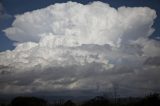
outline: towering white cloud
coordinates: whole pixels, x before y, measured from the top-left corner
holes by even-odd
[[[133,87],[141,87],[151,89],[159,89],[158,80],[160,72],[156,71],[160,69],[158,60],[154,57],[159,57],[160,49],[159,42],[147,38],[155,31],[152,27],[156,14],[154,10],[147,7],[120,7],[116,9],[105,3],[99,2],[95,2],[85,5],[73,2],[66,2],[68,3],[55,4],[48,7],[19,15],[17,15],[11,27],[4,30],[8,38],[12,40],[17,41],[15,50],[10,51],[0,52],[0,69],[1,75],[0,79],[2,83],[0,88],[2,92],[8,93],[12,89],[10,93],[33,92],[43,91],[88,90],[105,91],[110,89],[117,84],[121,86],[125,85]],[[134,92],[140,93],[140,89]],[[155,61],[157,65],[153,65]]]
[[[153,33],[154,29],[151,27],[156,16],[155,11],[147,7],[132,8],[126,7],[121,7],[117,9],[111,7],[107,4],[100,2],[95,2],[91,4],[85,5],[80,4],[72,2],[67,3],[59,4],[52,5],[46,8],[25,13],[22,15],[17,15],[16,18],[11,27],[4,30],[8,38],[20,42],[24,42],[31,41],[38,42],[43,37],[49,35],[53,36],[56,41],[66,45],[71,46],[85,44],[98,44],[102,45],[105,44],[109,44],[113,46],[119,46],[121,42],[129,42],[136,39],[140,37],[147,37]]]

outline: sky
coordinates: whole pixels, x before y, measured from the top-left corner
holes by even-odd
[[[36,0],[32,1],[26,0],[1,0],[0,3],[0,83],[0,94],[35,94],[33,93],[50,95],[50,91],[56,95],[87,95],[105,93],[110,94],[115,87],[120,96],[137,96],[144,95],[151,92],[160,92],[160,71],[160,33],[159,29],[160,25],[160,8],[158,8],[160,1],[156,0],[151,1],[149,0],[105,0],[101,1],[85,0],[68,1],[66,0]]]

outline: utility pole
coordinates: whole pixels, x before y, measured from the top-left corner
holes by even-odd
[[[114,89],[114,101],[116,105],[117,103],[117,89],[114,85],[113,91]]]
[[[113,88],[114,98],[115,105],[117,105],[118,99],[118,93],[117,88],[118,90],[118,85],[116,83]]]

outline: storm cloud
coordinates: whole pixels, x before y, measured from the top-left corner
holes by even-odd
[[[1,74],[0,79],[1,83],[0,92],[7,93],[37,92],[44,91],[50,92],[70,90],[91,90],[104,92],[117,86],[121,87],[119,92],[121,92],[125,89],[136,88],[143,88],[143,90],[140,89],[131,91],[134,94],[143,94],[149,89],[160,89],[159,70],[160,69],[159,60],[155,58],[160,56],[160,44],[159,42],[149,38],[155,30],[152,26],[156,17],[156,11],[148,7],[127,7],[123,6],[116,9],[105,3],[99,2],[95,2],[85,5],[74,2],[68,2],[66,3],[57,3],[48,7],[36,10],[19,15],[16,15],[11,27],[4,30],[5,33],[8,38],[16,42],[16,47],[13,51],[8,50],[0,53],[0,64],[1,66],[0,70]],[[130,92],[129,90],[126,94]]]

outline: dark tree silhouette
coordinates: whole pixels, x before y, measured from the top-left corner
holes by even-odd
[[[109,100],[105,98],[102,96],[98,96],[90,100],[83,104],[83,106],[108,106],[109,104]]]
[[[64,105],[65,106],[75,106],[77,105],[70,100],[69,100],[65,102]]]
[[[33,97],[18,97],[14,98],[11,102],[11,105],[14,106],[46,106],[47,102],[44,100],[39,98]]]
[[[138,103],[138,105],[143,106],[160,106],[160,99],[159,94],[155,93],[154,94],[150,94],[152,95],[147,96]]]

